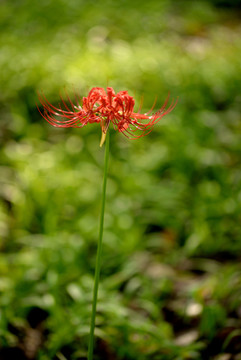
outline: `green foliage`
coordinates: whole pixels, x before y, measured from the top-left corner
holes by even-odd
[[[171,114],[164,118],[147,137],[132,142],[111,130],[111,154],[107,194],[103,256],[97,318],[96,359],[164,360],[205,359],[223,352],[236,353],[240,351],[240,325],[241,272],[240,265],[241,237],[240,214],[241,209],[240,84],[241,79],[240,62],[241,43],[239,18],[232,9],[239,2],[211,1],[109,1],[96,2],[70,0],[14,1],[1,3],[1,68],[0,121],[1,157],[0,174],[0,358],[7,349],[23,351],[26,355],[31,347],[36,352],[27,356],[38,359],[85,359],[87,350],[103,167],[103,149],[99,148],[100,128],[94,125],[81,129],[54,129],[42,119],[36,107],[38,91],[43,91],[50,102],[58,104],[60,91],[85,95],[92,86],[112,86],[116,91],[127,90],[135,97],[138,105],[144,96],[143,112],[150,109],[157,95],[156,109],[161,106],[170,91],[171,98],[179,97],[178,104]],[[38,340],[35,346],[29,343],[34,329]]]

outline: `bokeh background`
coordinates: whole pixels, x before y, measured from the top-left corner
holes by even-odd
[[[86,360],[99,218],[104,149],[99,149],[100,125],[92,125],[79,129],[55,129],[42,119],[36,107],[39,103],[37,92],[42,90],[50,102],[58,105],[60,92],[85,96],[93,86],[112,86],[116,91],[127,90],[136,99],[137,107],[143,97],[143,111],[149,110],[157,96],[156,110],[161,106],[169,91],[173,99],[179,98],[177,107],[158,124],[147,137],[132,141],[111,130],[111,154],[108,183],[102,269],[97,319],[95,359],[118,360],[173,360],[194,359],[241,360],[241,166],[241,126],[240,117],[241,93],[241,13],[239,0],[185,1],[163,0],[136,1],[32,0],[2,0],[0,6],[1,46],[0,57],[1,79],[0,108],[0,136],[1,140],[0,197],[0,359]]]

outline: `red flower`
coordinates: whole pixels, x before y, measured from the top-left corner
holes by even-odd
[[[150,114],[155,104],[149,112],[144,114],[134,112],[135,99],[129,95],[127,91],[121,91],[116,94],[112,88],[108,87],[106,92],[103,88],[98,87],[94,87],[89,93],[87,97],[82,97],[81,106],[79,100],[76,96],[76,106],[68,96],[69,105],[61,98],[63,104],[56,107],[49,103],[45,96],[39,96],[39,99],[43,107],[43,112],[39,110],[44,119],[52,125],[56,127],[82,127],[90,123],[100,123],[102,129],[102,133],[105,135],[111,121],[115,129],[132,139],[141,137],[146,135],[151,131],[153,127],[162,117],[170,112],[175,107],[177,100],[176,102],[172,101],[171,105],[166,109],[169,98],[169,94],[163,105],[158,111],[151,115]]]

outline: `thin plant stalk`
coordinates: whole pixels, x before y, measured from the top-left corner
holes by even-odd
[[[107,169],[108,171],[109,148],[109,134],[107,131],[105,149],[104,172],[101,208],[100,219],[99,232],[99,236],[97,249],[96,262],[95,271],[94,288],[93,293],[92,310],[91,317],[90,332],[88,352],[88,360],[93,360],[94,336],[95,322],[96,314],[96,310],[98,294],[98,289],[100,274],[101,263],[102,247],[103,232],[104,220],[104,216],[106,197]]]

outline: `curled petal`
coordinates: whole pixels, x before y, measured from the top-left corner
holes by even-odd
[[[39,100],[43,108],[44,109],[40,110],[39,106],[38,109],[43,118],[52,125],[56,127],[82,127],[89,123],[98,122],[102,121],[98,116],[90,111],[85,111],[81,106],[77,106],[73,104],[68,96],[69,105],[64,101],[62,97],[61,98],[62,103],[57,107],[48,102],[45,96],[39,94]]]
[[[148,134],[152,131],[154,125],[161,120],[163,116],[164,116],[173,110],[177,103],[178,99],[174,102],[174,100],[172,100],[172,102],[170,106],[166,109],[167,104],[169,99],[169,94],[161,108],[155,113],[150,116],[146,115],[151,112],[154,106],[155,105],[153,105],[152,109],[145,114],[136,113],[132,113],[130,119],[128,120],[129,126],[124,128],[126,129],[121,132],[130,139],[140,138]],[[135,134],[139,129],[142,132],[139,134]],[[122,129],[124,129],[123,126]]]

